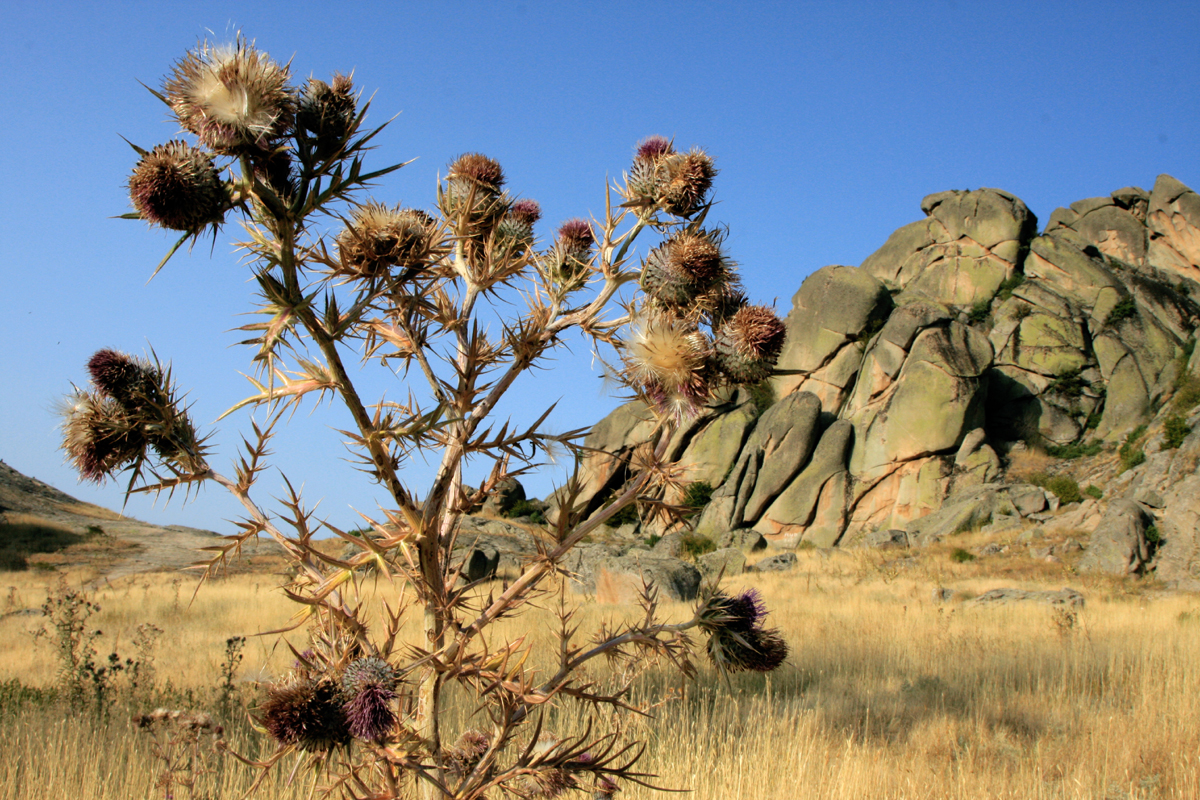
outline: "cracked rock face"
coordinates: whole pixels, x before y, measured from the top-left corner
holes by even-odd
[[[1200,320],[1200,195],[1165,174],[1150,191],[1131,186],[1054,211],[1040,235],[1037,220],[1021,200],[1001,190],[947,191],[927,196],[920,204],[925,218],[901,227],[859,267],[827,266],[809,275],[794,295],[785,345],[773,383],[779,401],[760,418],[733,404],[706,419],[682,462],[715,487],[712,501],[699,518],[696,530],[717,537],[733,529],[751,528],[778,542],[829,546],[867,540],[877,532],[908,527],[966,497],[992,497],[1004,470],[999,454],[1016,441],[1064,445],[1099,440],[1119,444],[1132,429],[1151,421],[1175,389],[1181,354]],[[1164,568],[1186,576],[1200,575],[1200,549],[1185,555],[1181,533],[1195,512],[1172,487],[1190,475],[1167,479],[1154,490],[1175,503],[1158,512],[1176,539],[1163,545]],[[614,478],[599,455],[586,473],[594,484]],[[975,506],[959,508],[952,526],[973,518]],[[598,427],[611,433],[635,426],[607,420]],[[1122,543],[1108,561],[1132,564]],[[616,451],[634,446],[629,438],[611,442]],[[1200,371],[1200,353],[1186,368]]]

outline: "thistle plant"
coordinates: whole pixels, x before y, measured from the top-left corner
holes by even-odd
[[[315,791],[352,798],[556,797],[572,790],[610,798],[622,782],[648,783],[636,766],[639,750],[602,711],[630,711],[632,683],[641,670],[662,664],[694,676],[695,634],[707,639],[707,656],[720,670],[770,670],[783,663],[788,646],[762,624],[762,603],[707,590],[689,620],[660,620],[656,589],[646,585],[639,619],[580,638],[563,581],[563,559],[584,537],[635,502],[683,517],[688,511],[662,502],[679,473],[663,459],[673,432],[718,393],[769,375],[783,344],[783,325],[768,307],[747,305],[720,228],[707,225],[715,161],[700,148],[678,153],[671,141],[655,136],[638,145],[630,171],[606,191],[604,218],[565,220],[548,242],[537,237],[541,206],[511,192],[501,164],[480,153],[452,159],[427,210],[375,200],[367,189],[403,164],[368,170],[365,159],[384,126],[366,127],[368,104],[344,74],[295,86],[288,69],[242,38],[229,48],[202,44],[177,63],[156,94],[179,121],[182,139],[144,150],[128,182],[134,218],[182,235],[155,272],[182,246],[235,220],[241,224],[259,321],[243,326],[254,364],[253,391],[225,414],[249,408],[256,414],[230,476],[217,471],[166,365],[105,349],[87,364],[92,387],[75,391],[64,406],[64,451],[86,480],[128,475],[128,492],[187,492],[215,483],[238,499],[246,516],[203,568],[216,571],[248,541],[267,535],[282,547],[296,568],[283,591],[298,604],[308,639],[292,670],[269,687],[250,713],[278,749],[264,762],[244,761],[267,773],[285,757],[313,766]],[[456,549],[462,518],[506,481],[532,468],[554,448],[579,455],[583,430],[551,435],[542,427],[551,410],[526,428],[493,419],[499,403],[522,376],[542,364],[572,330],[590,339],[620,382],[655,411],[657,425],[617,500],[585,519],[574,477],[559,491],[557,512],[519,576],[487,595],[466,581]],[[351,533],[317,518],[292,486],[274,508],[258,503],[255,487],[267,464],[268,444],[298,407],[331,395],[344,406],[351,423],[343,438],[382,498],[377,514]],[[534,670],[532,638],[501,639],[492,626],[557,592],[560,626],[549,669]],[[363,398],[360,375],[374,367],[405,376],[407,400]],[[575,704],[592,723],[571,738],[546,729],[549,708]],[[449,729],[446,696],[456,684],[477,703],[472,729]],[[607,687],[583,679],[584,668],[601,655],[628,665]],[[405,474],[416,455],[432,456],[437,471],[419,494]],[[317,534],[337,536],[350,544],[349,554],[334,558],[314,545]],[[468,457],[491,466],[481,487],[463,482]],[[398,599],[380,599],[378,583],[396,586]],[[639,262],[633,244],[643,236],[650,249]]]

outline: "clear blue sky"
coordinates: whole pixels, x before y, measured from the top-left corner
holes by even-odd
[[[511,189],[543,203],[543,238],[565,217],[602,213],[605,181],[627,167],[636,141],[655,133],[710,150],[719,165],[714,216],[730,226],[729,246],[755,302],[775,302],[783,315],[804,276],[826,264],[859,264],[896,228],[921,217],[920,198],[942,189],[1003,188],[1022,198],[1044,223],[1055,207],[1134,184],[1148,189],[1162,172],[1200,189],[1200,6],[1193,2],[1076,2],[583,3],[559,2],[7,3],[4,14],[8,35],[0,57],[8,98],[1,118],[0,260],[6,277],[0,297],[4,376],[0,389],[0,460],[86,500],[120,508],[120,487],[79,485],[57,450],[55,400],[85,378],[84,362],[100,346],[169,358],[204,426],[247,393],[248,354],[231,331],[249,305],[248,273],[231,246],[234,225],[216,243],[179,256],[151,283],[146,282],[170,239],[140,223],[110,219],[129,210],[124,184],[136,158],[120,136],[148,148],[178,134],[162,107],[138,82],[157,87],[173,62],[204,37],[228,42],[239,29],[303,78],[353,70],[357,85],[374,94],[373,121],[401,114],[379,141],[378,164],[418,158],[373,191],[378,200],[430,207],[438,171],[462,151],[482,151],[504,164]],[[353,507],[370,512],[382,498],[346,464],[334,428],[348,424],[336,411],[297,416],[296,436],[277,440],[275,461],[335,525],[354,525]],[[560,398],[559,431],[595,422],[617,402],[605,395],[585,348],[576,348],[539,382],[524,386],[509,409],[519,420]],[[143,519],[229,531],[240,509],[213,488],[186,505],[132,498],[126,512]],[[214,465],[226,466],[247,423],[244,414],[219,423]],[[539,497],[550,489],[550,475],[528,482]],[[410,474],[419,494],[426,479],[418,464]],[[273,473],[259,487],[275,494],[281,482]]]

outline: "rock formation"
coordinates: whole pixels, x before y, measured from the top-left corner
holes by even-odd
[[[1149,451],[1169,412],[1195,428],[1194,407],[1168,403],[1200,368],[1192,352],[1200,307],[1200,196],[1165,174],[1149,192],[1133,186],[1055,210],[1040,235],[1035,217],[1020,199],[1000,190],[948,191],[927,196],[920,205],[926,217],[899,229],[860,266],[829,266],[812,273],[797,290],[787,322],[788,338],[771,385],[777,400],[767,408],[744,390],[713,406],[677,434],[669,452],[688,470],[686,479],[713,485],[712,500],[695,522],[696,531],[717,540],[731,531],[751,528],[779,545],[843,546],[904,539],[917,543],[999,517],[1025,518],[1059,502],[1052,494],[1004,479],[1007,456],[1014,447],[1061,448],[1090,443],[1090,452],[1114,451],[1137,426],[1150,425]],[[1183,445],[1123,474],[1116,466],[1107,475],[1123,487],[1105,512],[1088,512],[1101,535],[1087,563],[1112,571],[1158,568],[1160,577],[1200,585],[1200,480],[1192,475],[1200,442],[1194,434]],[[584,463],[580,502],[588,513],[601,507],[626,479],[624,466],[654,427],[647,411],[629,403],[598,424],[585,444],[602,452]]]

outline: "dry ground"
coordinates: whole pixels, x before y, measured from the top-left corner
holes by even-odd
[[[799,568],[787,574],[738,576],[727,584],[760,588],[793,650],[788,664],[772,677],[739,676],[727,685],[707,670],[684,690],[670,675],[649,675],[639,690],[641,701],[661,704],[653,718],[627,720],[625,734],[648,743],[642,766],[667,787],[691,788],[693,797],[726,800],[769,800],[799,798],[1200,798],[1200,597],[1162,592],[1150,582],[1092,578],[1076,574],[1069,561],[1033,560],[1015,534],[998,542],[1009,550],[964,564],[952,559],[955,548],[977,551],[989,541],[981,534],[964,534],[953,542],[921,552],[801,552]],[[242,574],[204,586],[191,604],[192,578],[159,574],[110,579],[95,591],[104,648],[127,650],[137,624],[151,621],[165,631],[156,650],[159,679],[210,697],[228,636],[281,628],[293,611],[267,575]],[[95,800],[152,796],[156,768],[146,740],[117,716],[108,722],[68,717],[52,708],[23,711],[0,726],[0,798],[61,797]],[[53,680],[55,660],[46,641],[30,635],[42,622],[27,612],[41,604],[52,576],[32,572],[4,575],[0,593],[0,679],[43,685]],[[1034,604],[973,609],[969,598],[1000,586],[1039,589],[1076,588],[1088,598],[1085,608],[1072,613]],[[239,675],[249,680],[268,679],[287,667],[290,657],[275,636],[251,637]],[[533,631],[550,650],[549,627],[534,613],[510,624],[509,635]],[[584,629],[628,609],[583,602]],[[220,797],[234,797],[247,776],[229,766],[220,773]],[[566,734],[585,722],[567,713],[553,722]],[[662,796],[628,785],[618,797],[627,800]],[[948,604],[934,601],[935,588],[955,591]],[[276,786],[265,797],[300,796]],[[465,707],[449,727],[468,726]],[[683,617],[682,604],[667,610]]]

